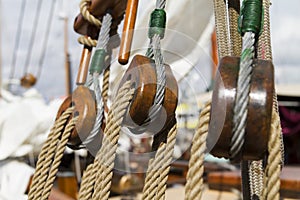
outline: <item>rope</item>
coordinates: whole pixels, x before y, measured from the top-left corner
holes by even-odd
[[[61,136],[66,123],[73,113],[74,107],[71,107],[66,110],[56,121],[53,126],[50,132],[46,141],[43,146],[40,154],[38,160],[32,182],[29,194],[29,199],[33,200],[34,199],[38,198],[41,194],[42,193],[41,189],[44,187],[46,179],[47,179],[48,173],[51,167],[51,161],[55,154],[55,150],[57,145],[59,141],[60,136]]]
[[[95,17],[90,13],[88,9],[90,5],[91,1],[92,0],[81,0],[80,5],[80,11],[84,19],[85,19],[90,23],[96,26],[96,27],[100,27],[102,25],[100,20]],[[97,40],[95,40],[89,37],[84,36],[80,36],[78,39],[78,42],[81,44],[86,45],[92,47],[96,47],[97,43]]]
[[[25,62],[24,73],[25,75],[28,71],[29,66],[32,54],[33,45],[35,40],[37,28],[39,19],[40,19],[40,15],[41,7],[43,0],[39,0],[37,4],[36,10],[36,14],[34,19],[33,26],[30,39],[29,41],[29,45],[27,53],[27,56]]]
[[[145,184],[143,190],[143,194],[142,199],[148,200],[157,199],[165,199],[165,192],[167,187],[167,183],[168,175],[170,169],[170,165],[172,160],[173,152],[176,140],[177,130],[177,124],[175,124],[170,130],[168,133],[167,142],[165,143],[161,143],[156,153],[154,158],[150,159],[148,164],[148,168],[145,180]]]
[[[78,42],[83,45],[86,45],[92,47],[96,47],[97,43],[97,40],[94,40],[89,37],[85,36],[81,36],[78,38]]]
[[[129,88],[131,87],[130,82],[126,82],[119,91],[115,101],[114,102],[111,109],[108,114],[107,123],[104,133],[103,143],[95,158],[94,163],[89,166],[84,175],[83,180],[84,186],[83,184],[82,188],[79,193],[80,199],[108,199],[111,182],[112,174],[112,170],[114,166],[114,161],[116,154],[116,152],[121,124],[129,104],[134,94],[134,90]]]
[[[159,176],[158,183],[158,190],[156,195],[156,199],[165,199],[165,194],[167,187],[167,181],[173,154],[176,141],[177,129],[177,125],[176,123],[170,131],[169,131],[167,140],[166,149],[164,155],[164,161],[165,161],[161,169],[160,178]]]
[[[238,23],[237,23],[239,15],[240,9],[240,1],[238,0],[228,0],[229,25],[230,35],[230,36],[231,56],[239,56],[241,53],[242,39],[238,31]]]
[[[281,128],[279,115],[276,111],[275,107],[273,108],[272,117],[271,134],[268,143],[268,151],[269,155],[268,156],[267,165],[265,170],[265,174],[263,182],[264,182],[263,194],[262,198],[268,200],[279,200],[280,198],[279,189],[280,191],[280,176],[282,160],[281,153]]]
[[[85,147],[91,150],[96,153],[99,149],[100,142],[95,138],[100,137],[101,124],[102,125],[104,114],[104,104],[102,100],[101,93],[99,78],[100,73],[102,73],[105,64],[104,61],[104,57],[106,54],[107,46],[109,39],[109,35],[111,24],[112,18],[110,14],[106,14],[103,18],[103,24],[100,31],[99,35],[98,42],[95,53],[94,53],[92,61],[90,65],[90,72],[86,86],[91,89],[94,87],[94,93],[96,97],[97,107],[97,114],[95,122],[92,131],[84,141],[82,141],[81,147]],[[95,140],[99,144],[94,145]]]
[[[162,161],[164,156],[163,155],[165,148],[166,144],[165,143],[161,143],[155,155],[155,157],[149,160],[147,174],[145,180],[145,184],[143,190],[143,194],[142,199],[147,200],[153,198],[156,193],[157,189],[157,185],[158,183],[157,181],[160,174],[159,168],[161,167],[163,163]]]
[[[263,184],[264,186],[262,194],[262,199],[271,200],[277,200],[281,198],[279,193],[280,187],[280,174],[281,168],[284,163],[284,150],[283,139],[282,137],[280,120],[278,112],[278,105],[276,92],[274,87],[273,106],[272,120],[271,133],[270,138],[268,144],[268,150],[269,152],[266,169],[265,168],[264,175]],[[270,0],[262,0],[264,11],[263,27],[262,32],[259,38],[258,45],[258,58],[272,61],[271,35],[270,34],[270,12],[269,10],[271,5]]]
[[[234,124],[230,147],[230,153],[231,159],[235,159],[237,155],[241,152],[242,147],[244,143],[245,130],[248,110],[247,107],[249,99],[250,85],[252,70],[252,66],[254,53],[255,34],[247,31],[243,37],[243,41],[242,54],[240,60],[240,67],[238,77],[236,92],[236,97],[234,107],[233,125]]]
[[[95,17],[90,13],[88,9],[91,3],[91,0],[81,0],[79,7],[80,5],[80,11],[82,15],[84,18],[85,19],[90,23],[96,26],[96,27],[100,27],[101,25],[101,21]]]
[[[157,81],[156,86],[156,92],[154,100],[154,103],[151,108],[148,116],[144,123],[140,126],[131,130],[135,132],[145,132],[150,122],[155,120],[158,116],[158,112],[161,110],[164,97],[166,82],[166,75],[165,71],[164,60],[161,50],[161,46],[160,41],[164,36],[165,24],[166,20],[160,18],[164,17],[163,14],[152,15],[156,12],[161,13],[165,13],[164,9],[166,4],[166,0],[156,0],[156,9],[152,12],[150,21],[150,25],[148,35],[150,39],[149,48],[146,54],[147,57],[154,58]],[[155,22],[157,24],[151,24]]]
[[[97,168],[93,165],[95,165],[95,163],[90,163],[92,164],[89,164],[83,175],[82,180],[80,187],[78,199],[81,200],[88,200],[92,199],[93,186],[95,182],[97,172]]]
[[[71,134],[75,127],[75,126],[78,119],[76,116],[76,118],[72,118],[70,122],[68,123],[60,140],[59,144],[57,148],[55,157],[52,163],[51,170],[47,173],[49,174],[44,187],[42,191],[43,191],[41,199],[46,200],[48,199],[49,195],[55,179],[56,178],[56,174],[62,158],[69,138]]]
[[[15,43],[13,51],[12,61],[10,71],[9,79],[13,79],[15,74],[16,63],[17,57],[17,52],[19,48],[21,35],[22,31],[24,16],[26,4],[26,0],[23,0],[22,3],[20,10],[20,15],[19,15],[17,28],[16,35]]]
[[[130,80],[123,85],[118,94],[116,98],[116,102],[113,104],[111,109],[108,114],[107,123],[104,133],[103,144],[100,150],[97,154],[95,160],[95,161],[100,163],[100,168],[97,174],[96,182],[98,183],[94,189],[93,199],[108,199],[110,192],[109,190],[110,188],[112,176],[112,172],[114,165],[114,159],[115,159],[118,142],[121,125],[127,109],[132,98],[134,93],[134,89],[130,89],[131,85],[130,84]]]
[[[264,15],[262,31],[261,35],[259,36],[258,45],[258,58],[268,60],[272,60],[272,52],[271,43],[270,24],[270,13],[269,9],[271,4],[270,0],[262,0],[264,11]]]
[[[82,142],[80,146],[79,144],[79,148],[84,148],[84,147],[92,151],[92,152],[96,152],[98,151],[97,147],[101,144],[96,145],[96,149],[94,149],[94,144],[93,142],[97,139],[95,138],[100,137],[100,131],[103,119],[104,108],[102,99],[101,98],[101,92],[99,80],[99,74],[97,73],[92,74],[94,75],[89,75],[87,83],[87,87],[91,89],[92,89],[92,85],[94,88],[94,93],[96,97],[97,107],[97,113],[95,121],[93,128],[87,138],[83,141]],[[98,139],[97,142],[99,142]]]
[[[192,145],[191,150],[191,155],[189,163],[189,169],[187,175],[187,182],[185,186],[185,200],[200,199],[201,199],[203,188],[203,184],[204,162],[204,156],[206,148],[206,140],[208,133],[208,129],[210,117],[210,113],[211,103],[210,101],[201,112],[199,116],[199,123],[194,136]]]
[[[256,199],[261,196],[262,191],[263,187],[263,164],[262,160],[258,160],[260,161],[250,161],[249,168],[249,174],[250,188],[250,192],[252,199]]]
[[[107,105],[108,98],[109,84],[110,71],[110,67],[108,67],[104,70],[103,77],[102,93],[102,96],[104,105]]]
[[[227,25],[228,25],[227,12],[224,0],[214,0],[215,21],[217,38],[218,48],[219,57],[221,58],[225,56],[230,55],[230,39],[228,30]]]
[[[38,62],[38,66],[37,79],[40,77],[42,71],[42,67],[44,60],[46,52],[48,42],[49,38],[49,34],[51,29],[52,22],[54,14],[56,0],[53,0],[51,4],[50,13],[48,17],[47,24],[47,29],[45,33],[45,38],[43,44],[41,55]]]

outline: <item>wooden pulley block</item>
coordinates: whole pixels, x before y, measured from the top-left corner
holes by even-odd
[[[274,77],[273,64],[269,61],[254,59],[250,89],[249,100],[247,107],[248,111],[245,131],[244,144],[242,148],[242,152],[238,155],[241,160],[258,160],[263,158],[267,151],[269,134],[270,130],[272,112],[274,83]],[[217,141],[211,152],[214,156],[221,157],[230,158],[229,150],[233,131],[233,119],[235,100],[240,58],[238,57],[225,57],[221,59],[219,66],[219,73],[217,73],[212,100],[211,115],[209,127],[209,138],[215,138]]]
[[[29,88],[33,87],[36,83],[37,79],[36,78],[33,74],[29,73],[25,74],[21,79],[21,86],[25,88]]]
[[[124,120],[124,124],[136,134],[142,133],[137,131],[140,126],[144,125],[146,120],[148,119],[149,112],[154,103],[156,92],[157,81],[155,67],[155,61],[145,56],[137,55],[133,58],[129,67],[125,73],[121,81],[120,88],[126,81],[130,80],[135,91],[132,101],[128,110],[127,115]],[[166,86],[164,95],[163,106],[161,110],[157,113],[158,117],[151,121],[146,127],[147,128],[146,132],[154,135],[159,133],[165,130],[172,121],[174,121],[175,115],[175,110],[177,105],[178,97],[178,89],[177,82],[173,74],[169,65],[165,64],[166,78]]]
[[[69,107],[74,106],[75,108],[72,117],[67,120],[70,122],[71,118],[78,117],[78,119],[76,123],[75,128],[72,132],[70,137],[68,143],[69,146],[75,149],[79,145],[86,139],[92,130],[95,122],[96,116],[96,103],[94,93],[86,87],[82,86],[78,86],[71,96],[67,97],[60,107],[57,114],[56,119],[58,119]]]
[[[117,30],[118,26],[123,19],[126,7],[126,5],[127,1],[121,0],[109,0],[111,1],[103,0],[91,0],[91,2],[88,9],[91,14],[97,18],[101,20],[102,17],[109,11],[109,12],[112,16],[113,20],[111,28],[111,35],[113,35],[117,34]],[[76,18],[74,22],[74,30],[78,33],[82,35],[89,35],[91,38],[96,39],[98,38],[99,28],[94,25],[90,24],[82,15],[83,14],[79,14]]]

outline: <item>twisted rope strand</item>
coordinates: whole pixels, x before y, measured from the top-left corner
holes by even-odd
[[[255,34],[247,31],[243,37],[243,41],[242,54],[240,60],[240,67],[238,77],[236,93],[236,97],[234,107],[233,125],[234,124],[230,147],[230,153],[231,159],[235,159],[237,155],[241,152],[241,149],[244,143],[245,130],[248,111],[247,106],[248,106],[250,89],[250,85],[252,70],[252,65],[254,56],[254,52]]]
[[[273,108],[272,117],[272,121],[269,141],[268,144],[268,149],[269,153],[268,157],[267,164],[265,171],[264,182],[263,194],[262,199],[271,200],[279,200],[280,198],[279,189],[280,191],[280,183],[281,161],[281,128],[279,114],[277,113],[275,108]]]
[[[170,165],[173,157],[174,147],[176,142],[177,130],[177,124],[175,124],[169,132],[168,135],[165,153],[163,167],[162,165],[160,176],[158,180],[158,190],[156,195],[156,199],[160,200],[161,199],[165,199],[165,194],[167,186],[167,181],[170,168]]]
[[[131,87],[129,80],[122,87],[116,98],[116,100],[113,104],[111,109],[109,112],[107,122],[108,120],[104,133],[103,144],[101,148],[97,154],[94,162],[99,162],[100,170],[98,169],[96,180],[97,184],[94,189],[93,199],[107,199],[109,195],[110,191],[109,190],[111,183],[112,174],[112,170],[114,166],[114,161],[116,153],[118,139],[122,121],[125,113],[132,98],[134,91]]]
[[[230,39],[228,30],[227,25],[228,27],[228,22],[226,6],[224,0],[214,0],[214,4],[215,20],[216,28],[217,40],[219,57],[222,58],[222,57],[230,55]]]
[[[100,28],[101,24],[102,25],[100,20],[93,16],[88,10],[89,6],[90,6],[91,0],[81,0],[80,5],[80,11],[84,19],[85,19],[90,23]],[[97,40],[92,39],[89,37],[84,36],[80,36],[78,39],[78,42],[81,44],[86,45],[92,47],[96,47],[97,43]]]
[[[192,145],[191,150],[191,157],[189,163],[189,167],[187,175],[187,182],[185,186],[185,200],[199,199],[200,200],[202,195],[203,189],[203,184],[204,162],[204,156],[206,148],[206,140],[208,133],[209,122],[210,118],[210,114],[211,102],[210,102],[206,104],[206,105],[199,115],[199,123],[194,136]]]
[[[101,21],[95,17],[90,13],[88,9],[91,3],[91,0],[81,0],[79,7],[80,5],[80,11],[82,15],[84,18],[85,19],[90,23],[96,26],[96,27],[100,27],[101,25]]]
[[[55,146],[57,143],[57,139],[59,138],[66,123],[68,118],[73,114],[74,107],[71,107],[66,110],[55,122],[47,139],[43,146],[40,154],[39,155],[38,161],[36,166],[36,170],[34,174],[33,179],[29,193],[28,198],[28,199],[32,200],[37,198],[34,196],[39,196],[42,188],[44,186],[46,178],[47,178],[47,173],[51,164],[51,160],[53,156],[55,150]]]
[[[92,196],[92,193],[93,185],[89,185],[93,182],[89,181],[91,180],[89,179],[94,180],[95,178],[96,173],[93,173],[93,167],[94,163],[92,163],[88,165],[82,177],[82,181],[80,185],[80,189],[78,195],[78,199],[81,200],[90,200]]]
[[[107,105],[108,98],[109,86],[110,69],[110,68],[111,67],[107,67],[104,71],[103,76],[102,94],[103,101],[104,105]]]
[[[166,145],[165,143],[161,143],[156,153],[154,158],[150,160],[148,165],[149,167],[146,177],[147,182],[145,182],[145,185],[143,191],[143,195],[142,199],[146,200],[153,199],[157,189],[157,181],[160,174],[159,168],[162,166],[163,162],[164,152]]]
[[[257,161],[250,161],[249,170],[249,174],[250,188],[251,198],[254,199],[254,196],[259,197],[261,196],[263,185],[263,161],[261,160]]]
[[[68,141],[72,131],[74,130],[78,117],[74,117],[76,118],[72,118],[65,128],[56,151],[56,154],[54,159],[50,170],[48,173],[49,174],[42,192],[41,200],[47,200],[49,197],[50,192],[52,188],[56,175],[59,166]]]

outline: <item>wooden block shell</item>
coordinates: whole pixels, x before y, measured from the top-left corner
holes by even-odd
[[[269,61],[259,60],[254,60],[253,71],[251,82],[248,107],[248,111],[246,127],[245,141],[240,158],[244,160],[258,160],[263,158],[266,153],[271,121],[273,100],[274,82],[273,64]],[[233,110],[235,102],[236,90],[240,57],[225,57],[220,61],[219,70],[216,77],[212,101],[211,116],[209,127],[209,138],[218,139],[211,152],[214,156],[221,157],[230,158],[229,152],[232,135],[233,125]]]

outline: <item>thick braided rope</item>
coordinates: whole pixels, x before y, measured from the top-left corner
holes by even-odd
[[[271,5],[270,0],[262,0],[264,10],[263,29],[258,41],[258,58],[268,60],[272,60],[272,51],[271,44],[270,25],[270,14],[269,10],[270,6]]]
[[[263,195],[262,199],[271,200],[279,200],[280,198],[279,189],[280,191],[280,183],[281,161],[282,160],[281,153],[281,128],[279,115],[275,108],[274,107],[272,114],[272,121],[271,128],[268,145],[268,151],[269,155],[268,156],[267,165],[265,171],[264,182]]]
[[[104,105],[106,105],[108,100],[109,83],[110,71],[110,67],[108,67],[104,70],[103,77],[102,93],[102,96]]]
[[[248,110],[247,108],[249,100],[250,86],[251,77],[252,71],[252,65],[254,56],[254,52],[255,34],[250,32],[246,32],[243,37],[243,43],[242,52],[240,60],[240,65],[237,84],[236,91],[236,97],[234,106],[233,127],[233,132],[231,140],[230,149],[230,155],[231,159],[235,159],[237,155],[241,152],[242,147],[244,143],[245,130]]]
[[[39,186],[44,186],[46,178],[47,178],[47,173],[49,170],[55,150],[56,145],[58,141],[57,141],[61,134],[69,117],[73,114],[74,107],[71,107],[66,110],[55,122],[46,141],[43,146],[40,154],[39,155],[38,161],[36,166],[36,170],[34,174],[33,179],[29,193],[28,198],[28,199],[32,200],[35,199],[35,195],[39,196],[42,190],[38,190]]]
[[[164,155],[164,159],[163,166],[162,165],[160,176],[158,180],[158,187],[156,197],[156,199],[165,199],[165,193],[167,186],[167,181],[170,168],[170,165],[172,161],[174,149],[176,141],[177,131],[177,124],[175,124],[169,132],[168,135],[166,147]]]
[[[154,158],[150,160],[148,166],[148,171],[145,180],[145,184],[143,190],[143,194],[142,199],[165,199],[165,193],[167,186],[168,172],[169,174],[170,165],[172,160],[173,152],[176,140],[177,131],[176,126],[177,128],[177,124],[175,124],[168,133],[167,142],[165,143],[161,143],[156,153]]]
[[[80,11],[83,17],[90,23],[96,26],[96,27],[100,27],[101,25],[101,21],[92,15],[88,10],[88,8],[91,2],[91,0],[81,0],[80,5]],[[97,40],[95,40],[89,37],[84,36],[80,36],[78,39],[78,42],[81,44],[86,45],[92,47],[96,47],[97,43]]]
[[[79,198],[80,200],[83,199],[85,200],[92,199],[94,187],[96,180],[98,174],[97,173],[99,170],[101,161],[99,160],[101,155],[99,155],[99,151],[95,159],[94,163],[90,164],[85,173],[82,180],[81,188],[79,192]],[[108,121],[108,123],[106,127],[111,126],[114,124]],[[103,144],[101,149],[105,148],[106,142],[103,141]],[[115,108],[116,106],[120,106],[120,103],[116,102],[118,104],[113,106]],[[101,182],[97,182],[100,183],[97,185],[101,185]],[[110,115],[111,117],[111,113],[110,111]],[[123,95],[123,94],[124,93],[120,94]],[[119,98],[121,97],[116,97]]]
[[[79,7],[80,5],[80,11],[81,13],[84,18],[85,19],[90,23],[96,26],[96,27],[100,27],[101,25],[101,21],[92,15],[88,10],[89,7],[91,3],[91,0],[81,0]]]
[[[281,127],[280,120],[278,112],[278,107],[277,96],[274,88],[273,104],[274,104],[273,108],[271,132],[268,145],[269,152],[267,164],[265,171],[263,183],[264,183],[263,194],[263,198],[268,200],[275,199],[275,200],[280,198],[279,192],[280,188],[280,176],[281,168],[284,162],[284,153],[283,140],[281,132]],[[269,0],[262,0],[264,10],[264,14],[262,34],[260,35],[258,43],[258,58],[272,61],[271,35],[270,32],[270,14],[269,9],[271,4]],[[278,162],[280,156],[280,165]]]
[[[149,200],[156,194],[157,188],[157,182],[159,175],[159,169],[162,165],[163,155],[166,145],[165,143],[161,143],[156,153],[154,158],[150,159],[148,166],[147,174],[145,180],[145,186],[144,184],[142,199],[145,200]]]
[[[80,188],[78,198],[80,200],[89,200],[93,197],[92,196],[93,185],[96,178],[96,171],[94,171],[94,163],[90,163],[92,164],[89,164],[85,171],[83,175],[81,185],[80,183]]]
[[[240,1],[238,0],[229,0],[228,3],[229,22],[230,36],[230,43],[231,47],[230,51],[230,55],[235,56],[240,56],[241,52],[242,43],[242,39],[241,36],[238,31],[238,24],[237,22],[239,17],[240,7]]]
[[[216,31],[217,37],[218,49],[219,57],[221,58],[225,56],[230,55],[230,49],[229,34],[227,26],[228,25],[228,21],[226,7],[224,0],[214,0],[214,7],[215,17]]]
[[[65,128],[56,151],[56,154],[54,159],[50,170],[48,173],[49,174],[44,187],[42,195],[41,200],[47,200],[48,198],[55,179],[56,178],[56,174],[62,158],[68,141],[71,134],[75,127],[78,117],[74,117],[76,118],[72,118],[68,123]]]
[[[134,89],[131,89],[130,81],[127,81],[122,87],[119,91],[115,101],[113,104],[111,109],[108,114],[107,123],[104,133],[103,144],[101,148],[97,154],[94,162],[99,162],[100,168],[97,173],[96,182],[97,183],[94,189],[93,199],[108,199],[110,193],[110,189],[112,176],[112,172],[114,165],[120,130],[124,116],[134,94]]]
[[[262,192],[263,186],[263,161],[261,160],[257,160],[259,161],[250,161],[249,164],[249,180],[251,197],[253,198],[255,194],[256,197],[260,197]]]
[[[200,199],[201,199],[203,187],[204,160],[204,156],[206,148],[206,139],[208,134],[208,130],[210,117],[211,102],[209,102],[204,108],[201,112],[199,116],[199,124],[196,130],[196,132],[194,136],[192,145],[191,150],[191,155],[189,163],[189,169],[187,175],[187,182],[185,186],[185,200]]]
[[[83,45],[86,45],[92,47],[96,47],[97,43],[97,40],[91,39],[90,37],[82,36],[81,36],[78,38],[78,42]]]

